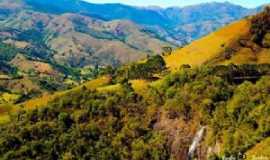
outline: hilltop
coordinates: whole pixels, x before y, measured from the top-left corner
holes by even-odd
[[[173,7],[164,9],[142,8],[118,4],[93,4],[78,0],[57,0],[53,1],[45,0],[40,1],[34,0],[0,0],[0,65],[0,104],[13,103],[17,104],[38,96],[72,88],[84,82],[95,78],[108,67],[117,67],[129,63],[144,59],[149,56],[160,55],[169,52],[173,49],[186,44],[228,23],[254,13],[261,9],[248,9],[228,3],[214,3],[178,8]]]
[[[57,0],[52,3],[46,0],[41,2],[32,0],[26,0],[26,4],[30,5],[34,10],[58,14],[70,12],[71,13],[78,13],[106,21],[117,20],[130,20],[142,26],[147,33],[150,33],[167,41],[180,45],[186,44],[186,43],[199,38],[233,21],[238,20],[248,15],[261,11],[261,7],[249,9],[236,5],[227,2],[223,3],[207,3],[179,8],[180,7],[161,8],[157,9],[152,7],[142,7],[144,8],[130,6],[121,4],[95,4],[77,0],[68,1],[62,0]],[[59,4],[67,4],[64,6]],[[42,7],[46,4],[46,8]]]

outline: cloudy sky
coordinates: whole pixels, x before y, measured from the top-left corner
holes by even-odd
[[[263,4],[270,3],[270,0],[86,0],[86,1],[94,3],[121,3],[138,6],[153,6],[151,5],[158,6],[166,7],[171,6],[184,6],[202,3],[209,2],[214,2],[212,1],[221,2],[227,1],[232,3],[241,5],[249,8],[256,7]]]

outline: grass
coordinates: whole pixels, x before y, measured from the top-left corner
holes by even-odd
[[[105,76],[85,83],[81,85],[70,90],[58,92],[55,93],[50,95],[51,94],[46,94],[38,98],[35,98],[25,102],[21,104],[10,106],[12,105],[1,105],[0,108],[0,125],[9,121],[9,112],[13,113],[18,111],[22,109],[28,110],[32,110],[38,108],[46,106],[49,102],[68,93],[73,92],[78,92],[83,86],[87,88],[88,89],[96,89],[98,88],[109,84],[111,80],[110,81],[110,77]]]
[[[132,84],[132,88],[134,89],[136,93],[142,95],[140,96],[144,96],[144,93],[147,93],[144,91],[148,89],[149,82],[145,80],[131,80],[130,83]]]
[[[4,103],[8,103],[6,102],[11,103],[12,103],[19,99],[20,97],[21,96],[17,94],[3,93],[0,98],[0,103],[3,102]]]
[[[242,49],[232,56],[232,58],[228,60],[223,61],[220,63],[217,64],[222,64],[227,65],[232,63],[235,64],[247,64],[245,63],[254,64],[258,64],[269,63],[270,61],[270,50],[268,49],[262,49],[260,52],[256,53],[252,52],[252,50],[248,48],[242,48]]]
[[[12,92],[19,94],[24,93],[22,92],[39,91],[41,90],[39,86],[34,81],[28,77],[24,77],[20,79],[13,79],[5,81],[0,81],[0,86],[4,87],[8,90],[12,90]]]
[[[10,109],[11,111],[11,106],[7,104],[1,104],[0,107],[0,124],[3,124],[9,122],[10,119],[9,114]]]
[[[269,159],[270,157],[270,138],[268,138],[264,140],[255,146],[246,153],[247,155],[247,160],[251,160],[255,158],[256,157],[267,157],[265,158],[264,159],[268,158],[266,159]]]
[[[55,72],[51,65],[47,63],[36,61],[28,60],[24,55],[20,54],[18,54],[11,62],[11,64],[15,66],[20,69],[20,70],[24,72],[28,72],[32,70],[38,72],[38,73],[51,74],[55,74]]]
[[[10,121],[10,117],[9,114],[5,113],[6,114],[0,114],[0,125],[3,124],[8,123]]]
[[[70,90],[59,92],[54,93],[56,94],[48,95],[44,95],[41,97],[30,100],[25,102],[19,105],[26,109],[33,109],[47,105],[48,103],[54,99],[64,95],[69,92],[75,92],[79,90],[84,86],[88,89],[95,89],[102,86],[106,85],[110,82],[110,78],[108,77],[102,77],[85,83],[84,84],[74,88]],[[19,107],[15,107],[13,108],[17,108]]]
[[[197,66],[201,65],[210,60],[216,57],[225,50],[226,46],[227,45],[234,40],[236,40],[241,36],[247,34],[249,31],[249,22],[247,19],[245,19],[238,21],[227,26],[202,38],[202,39],[197,40],[183,48],[175,50],[172,54],[164,58],[167,64],[167,67],[171,69],[172,70],[178,69],[181,65],[186,64],[188,64],[192,66]]]
[[[110,85],[102,87],[97,88],[97,91],[105,93],[109,93],[120,92],[122,91],[122,87],[121,84],[113,84],[115,85]]]

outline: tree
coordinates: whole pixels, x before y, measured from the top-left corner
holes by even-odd
[[[251,21],[251,27],[250,31],[253,35],[252,40],[253,38],[253,41],[261,45],[264,45],[262,44],[266,34],[269,32],[270,28],[270,8],[268,5],[263,12],[253,17]]]
[[[162,53],[163,56],[171,55],[173,50],[172,47],[166,46],[167,47],[163,47],[162,50],[163,50]]]
[[[72,119],[71,119],[69,114],[64,112],[63,112],[59,114],[58,117],[58,122],[63,129],[67,129],[71,126],[73,122]]]

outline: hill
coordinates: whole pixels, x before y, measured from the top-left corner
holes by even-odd
[[[76,13],[80,12],[81,14],[109,21],[118,19],[125,20],[127,19],[144,26],[146,31],[151,33],[168,41],[181,45],[201,37],[226,24],[257,12],[261,8],[251,9],[243,8],[243,7],[226,2],[227,3],[208,3],[185,7],[181,8],[177,7],[172,7],[163,9],[161,8],[155,9],[157,8],[145,7],[143,8],[130,6],[119,4],[95,4],[82,1],[72,1],[58,0],[53,3],[48,3],[47,0],[40,2],[32,0],[25,1],[34,9],[40,11],[58,13],[64,13],[69,12]],[[59,4],[68,4],[68,8]],[[44,9],[43,5],[47,5],[46,9]]]
[[[0,126],[1,131],[0,136],[0,155],[5,159],[41,158],[45,159],[79,157],[86,159],[93,157],[100,159],[170,159],[183,160],[189,156],[188,149],[197,133],[204,125],[207,129],[200,144],[200,149],[192,155],[204,159],[211,157],[218,158],[224,156],[234,156],[248,151],[248,155],[257,155],[262,154],[267,156],[261,147],[267,146],[269,137],[268,114],[266,102],[269,98],[268,88],[269,82],[269,65],[245,65],[241,66],[231,66],[201,67],[195,69],[183,68],[162,78],[158,84],[148,81],[146,85],[137,86],[145,82],[139,81],[131,82],[135,85],[124,82],[116,85],[112,83],[97,88],[81,87],[62,94],[52,99],[47,103],[37,108],[27,108],[18,113],[14,112],[10,114],[12,122]],[[245,82],[234,79],[239,75],[253,75],[258,73],[257,82]],[[137,89],[141,87],[145,89]]]
[[[69,13],[69,11],[58,14],[43,11],[43,10],[31,7],[35,2],[31,2],[31,6],[27,1],[16,1],[2,0],[0,3],[0,15],[1,19],[0,24],[0,58],[1,62],[0,73],[1,77],[0,88],[0,103],[18,103],[46,93],[51,93],[55,91],[64,90],[73,87],[82,82],[95,78],[98,73],[107,66],[117,66],[144,58],[148,55],[161,54],[163,46],[175,46],[170,43],[163,40],[159,39],[152,35],[144,32],[142,27],[128,20],[118,20],[106,21],[77,13]],[[7,101],[4,95],[12,95],[12,101]],[[71,0],[66,3],[72,3]]]
[[[226,46],[234,40],[237,40],[241,35],[245,35],[249,30],[249,22],[246,20],[241,20],[237,22],[236,22],[225,27],[204,37],[201,39],[197,40],[183,48],[175,50],[172,54],[166,57],[166,61],[169,68],[175,69],[180,67],[181,65],[188,64],[195,66],[201,65],[214,58],[221,54],[225,50]]]
[[[261,29],[254,30],[254,28],[261,28],[266,27],[268,22],[265,22],[266,24],[258,24],[257,26],[258,21],[265,21],[262,19],[257,18],[260,17],[264,17],[261,15],[256,16],[258,17],[248,17],[244,19],[231,24],[212,33],[180,49],[175,50],[172,54],[165,57],[166,61],[168,67],[172,69],[176,69],[185,64],[188,64],[192,66],[199,66],[203,64],[210,65],[217,65],[240,64],[258,64],[269,63],[270,57],[268,43],[268,35],[264,33],[266,35],[258,35],[261,36],[260,41],[256,42],[256,37],[258,36],[256,32],[261,32]],[[261,13],[267,16],[267,11]]]
[[[1,81],[0,86],[0,103],[20,103],[28,99],[40,96],[44,93],[50,93],[61,90],[65,90],[86,81],[94,78],[108,66],[115,67],[142,59],[144,59],[148,56],[170,52],[174,48],[183,45],[206,34],[227,23],[238,19],[249,14],[255,13],[257,10],[248,9],[228,3],[216,3],[204,4],[182,8],[169,8],[165,9],[145,8],[134,7],[120,4],[93,4],[78,0],[57,0],[53,2],[46,0],[42,1],[30,0],[0,0],[0,57],[1,61],[0,74]],[[212,12],[205,12],[210,7]],[[7,99],[5,95],[13,97]]]
[[[270,8],[266,8],[265,11],[254,16],[243,19],[217,31],[183,48],[170,53],[164,53],[164,56],[157,55],[148,57],[144,60],[114,68],[108,67],[93,80],[72,89],[34,99],[15,105],[3,105],[0,109],[0,121],[4,124],[0,126],[0,157],[5,160],[14,159],[78,159],[123,160],[127,159],[136,160],[151,160],[222,159],[247,156],[248,160],[258,156],[268,158],[270,130],[269,108],[270,92],[270,65],[268,61],[269,52],[270,14]],[[24,61],[36,61],[40,59],[27,59],[24,54],[3,57],[12,59],[11,63],[20,66],[25,66]],[[26,70],[33,69],[33,65],[44,66],[42,67],[34,67],[38,72],[50,72],[51,68],[42,61],[38,63],[27,62]],[[5,69],[12,69],[7,62]],[[9,79],[8,75],[1,78]],[[14,53],[13,49],[8,53]],[[6,99],[11,98],[7,94]],[[51,65],[53,61],[49,61]]]

